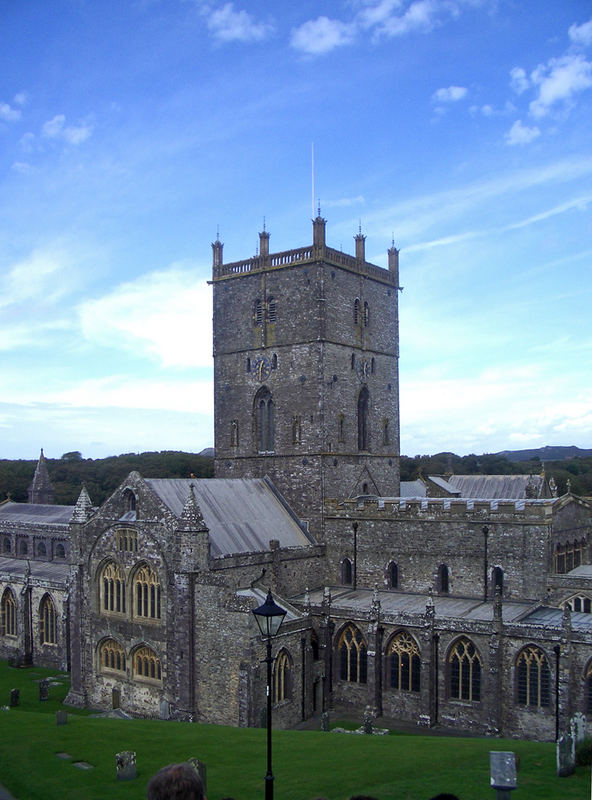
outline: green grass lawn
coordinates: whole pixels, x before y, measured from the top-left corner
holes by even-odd
[[[67,680],[51,688],[51,700],[39,703],[37,679],[58,673],[40,669],[16,670],[0,662],[0,705],[8,704],[9,688],[18,687],[21,691],[21,707],[0,712],[0,781],[20,800],[77,800],[113,798],[144,798],[146,785],[151,775],[165,764],[195,756],[207,763],[209,800],[231,796],[237,800],[255,800],[263,797],[266,766],[265,730],[229,728],[173,722],[89,718],[87,713],[71,713],[65,726],[56,726],[55,714],[67,690]],[[463,800],[496,799],[489,785],[489,750],[511,750],[520,754],[519,788],[512,795],[512,800],[587,800],[590,796],[590,768],[579,768],[573,777],[560,779],[555,776],[555,748],[554,744],[492,739],[436,737],[417,735],[371,737],[304,731],[273,731],[275,794],[276,800],[311,800],[318,797],[345,800],[353,794],[370,794],[382,800],[426,800],[442,790],[456,793]],[[138,779],[126,783],[116,781],[115,752],[133,749],[137,755]],[[77,761],[89,762],[94,768],[84,771],[72,765]],[[58,758],[57,753],[68,753],[69,759]]]

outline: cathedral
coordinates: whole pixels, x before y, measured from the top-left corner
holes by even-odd
[[[257,256],[225,264],[221,241],[214,242],[212,272],[215,417],[215,479],[145,479],[136,471],[98,508],[83,486],[75,506],[57,506],[42,451],[26,503],[0,502],[0,656],[19,666],[35,664],[70,670],[69,704],[138,716],[241,726],[264,725],[266,704],[265,647],[252,613],[270,591],[287,614],[273,645],[272,695],[275,725],[289,727],[325,712],[383,715],[409,726],[552,741],[567,730],[574,713],[582,713],[592,733],[592,501],[568,493],[560,498],[541,476],[434,476],[406,484],[399,481],[399,252],[391,246],[386,270],[365,260],[365,237],[358,231],[353,256],[326,245],[326,223],[320,214],[313,220],[312,245],[272,254],[267,230],[260,233]]]

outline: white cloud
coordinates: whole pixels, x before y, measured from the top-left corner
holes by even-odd
[[[452,85],[446,88],[441,88],[435,91],[432,96],[432,101],[438,103],[456,102],[464,98],[467,93],[467,88],[458,86]]]
[[[209,366],[211,362],[211,299],[209,287],[196,278],[197,269],[174,266],[166,270],[153,272],[140,277],[135,281],[121,284],[104,297],[82,303],[78,310],[83,337],[95,344],[132,351],[136,356],[145,355],[159,360],[163,365],[176,367]]]
[[[330,51],[338,47],[350,44],[353,40],[355,32],[355,26],[322,16],[314,20],[307,21],[291,32],[291,47],[311,55],[319,55]]]
[[[524,126],[521,120],[517,120],[512,126],[509,132],[505,136],[505,140],[508,145],[521,145],[530,143],[540,135],[540,130],[537,126],[532,127]]]
[[[33,166],[27,162],[16,161],[11,165],[11,169],[22,174],[30,174],[34,172]]]
[[[16,105],[23,106],[27,104],[28,100],[28,95],[24,92],[20,92],[15,95],[13,101]]]
[[[429,32],[440,23],[439,14],[453,9],[453,5],[439,3],[434,0],[415,0],[401,16],[392,15],[385,18],[377,29],[377,34],[383,34],[389,37],[399,36],[414,32]]]
[[[515,93],[519,95],[530,88],[530,82],[524,69],[520,67],[515,67],[510,72],[510,86]]]
[[[46,121],[42,127],[42,133],[44,137],[51,139],[62,140],[69,144],[78,145],[88,139],[92,134],[93,130],[93,126],[89,124],[82,124],[75,126],[66,126],[65,121],[65,115],[59,114],[54,116],[51,120]]]
[[[572,42],[577,45],[587,46],[592,44],[592,19],[580,25],[574,24],[570,26],[568,33]]]
[[[229,2],[220,8],[209,12],[207,26],[215,38],[224,42],[236,41],[245,42],[253,42],[265,40],[273,31],[273,25],[255,22],[250,14],[244,10],[235,11],[233,3]]]
[[[364,204],[366,199],[361,195],[359,195],[355,197],[346,197],[335,200],[324,201],[322,206],[329,208],[343,207],[347,207]]]
[[[70,281],[69,276],[75,260],[71,254],[67,254],[65,246],[56,246],[36,249],[26,258],[9,267],[0,279],[0,309],[17,306],[34,302],[36,307],[52,305],[70,292],[73,285]]]
[[[9,104],[4,102],[0,102],[0,120],[7,122],[14,122],[20,119],[21,115],[20,109],[13,108]]]
[[[539,65],[531,74],[532,83],[538,87],[538,96],[530,105],[530,112],[536,119],[546,116],[555,104],[568,101],[577,93],[592,87],[592,63],[587,61],[580,55],[567,55],[560,58],[549,60],[546,65]]]

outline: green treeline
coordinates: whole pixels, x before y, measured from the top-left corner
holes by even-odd
[[[130,471],[137,470],[143,477],[180,478],[196,477],[205,478],[213,476],[213,458],[204,455],[173,451],[151,452],[114,456],[102,459],[84,459],[78,451],[63,454],[60,459],[46,459],[50,479],[55,491],[55,503],[60,504],[74,504],[84,483],[94,505],[100,505],[119,485]],[[513,461],[502,455],[494,454],[458,456],[452,453],[440,453],[430,456],[401,457],[401,480],[413,480],[420,476],[454,474],[540,474],[543,467],[540,457],[525,461]],[[571,481],[571,492],[583,496],[592,496],[592,457],[578,457],[555,461],[544,461],[546,477],[555,479],[560,495],[567,491],[567,481]],[[18,502],[27,502],[27,490],[32,480],[37,460],[0,460],[0,502],[8,496]]]
[[[46,459],[49,476],[55,491],[55,503],[70,505],[75,503],[84,483],[94,505],[100,505],[119,485],[132,470],[137,470],[144,478],[188,478],[192,476],[204,478],[213,476],[213,458],[201,455],[174,451],[148,452],[137,454],[127,454],[100,459],[84,459],[78,451],[63,454],[60,459]],[[28,490],[38,461],[20,460],[0,460],[0,502],[9,494],[14,501],[26,502]]]

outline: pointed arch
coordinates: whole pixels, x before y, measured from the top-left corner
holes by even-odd
[[[544,652],[535,645],[528,645],[519,652],[516,661],[516,698],[519,705],[528,706],[534,708],[542,708],[550,705],[551,672],[548,659]]]
[[[353,572],[352,561],[346,556],[341,563],[341,583],[344,585],[351,585],[353,578]]]
[[[499,587],[501,593],[503,594],[504,582],[504,572],[503,567],[497,566],[492,569],[492,584],[493,594],[495,595],[497,588]]]
[[[385,651],[386,659],[386,685],[399,691],[420,692],[420,682],[421,662],[419,646],[413,636],[406,631],[400,631],[392,636]]]
[[[57,617],[55,604],[52,598],[49,594],[45,594],[41,601],[39,609],[39,636],[41,645],[53,644],[57,644]]]
[[[141,645],[132,652],[132,667],[134,679],[145,681],[146,680],[154,682],[161,682],[162,678],[162,671],[160,659],[155,651],[147,645]]]
[[[132,579],[133,615],[135,619],[152,620],[160,620],[162,613],[162,595],[160,579],[156,571],[147,563],[144,562],[137,566],[132,575]]]
[[[124,570],[113,560],[109,560],[101,567],[98,583],[100,613],[105,614],[114,613],[125,614],[127,605],[126,598],[126,578]]]
[[[358,433],[358,451],[367,451],[370,449],[369,444],[370,440],[369,433],[369,417],[370,395],[367,386],[363,386],[358,396],[357,409]]]
[[[4,636],[17,637],[17,626],[16,601],[14,593],[10,587],[7,587],[2,595],[1,608],[0,634]]]
[[[448,594],[450,589],[450,578],[449,567],[445,564],[441,564],[438,568],[437,589],[440,594]]]
[[[115,638],[107,638],[100,643],[98,649],[98,664],[100,672],[107,671],[113,671],[121,673],[126,673],[127,662],[125,651],[122,645]]]
[[[273,679],[273,702],[276,703],[291,699],[292,695],[292,676],[293,664],[292,659],[289,653],[286,649],[282,649],[278,654],[275,661]]]
[[[254,425],[256,448],[259,453],[267,453],[274,452],[275,424],[275,409],[272,394],[266,386],[262,386],[255,395],[253,409]]]
[[[386,572],[387,584],[388,588],[395,589],[399,589],[399,571],[398,564],[394,561],[390,561],[387,567]]]
[[[355,683],[366,683],[367,679],[367,646],[365,638],[360,631],[353,623],[348,623],[342,631],[338,639],[337,650],[339,656],[340,668],[340,676],[341,680]]]
[[[448,670],[448,688],[450,698],[459,700],[480,701],[481,697],[481,677],[483,664],[481,656],[472,641],[466,637],[460,637],[450,649],[447,660]]]

